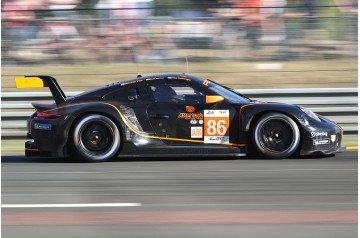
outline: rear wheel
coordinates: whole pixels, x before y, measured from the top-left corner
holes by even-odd
[[[294,154],[298,147],[300,142],[300,132],[298,127],[294,120],[287,116],[283,114],[277,113],[270,113],[264,115],[258,120],[253,128],[252,135],[253,144],[257,151],[263,156],[267,158],[278,159],[286,158]]]
[[[80,119],[76,124],[73,131],[72,137],[73,147],[75,152],[79,156],[84,160],[90,162],[101,162],[106,161],[117,156],[121,143],[121,138],[119,130],[116,124],[112,120],[105,116],[96,114],[91,114],[93,115],[88,115]]]

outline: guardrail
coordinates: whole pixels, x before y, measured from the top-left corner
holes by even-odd
[[[327,117],[329,119],[338,123],[343,127],[345,134],[357,134],[358,128],[358,88],[301,88],[299,89],[245,89],[243,90],[237,89],[237,91],[253,99],[265,101],[273,101],[300,105],[305,106],[317,113]],[[1,96],[2,121],[1,126],[1,133],[2,139],[8,139],[25,138],[26,134],[26,120],[34,111],[32,106],[32,102],[41,103],[49,103],[53,102],[51,93],[45,92],[4,92]],[[66,96],[73,96],[81,92],[68,92]]]

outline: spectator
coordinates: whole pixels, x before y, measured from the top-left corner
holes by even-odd
[[[36,36],[36,25],[34,25],[33,20],[35,20],[35,15],[31,5],[30,6],[29,1],[17,0],[8,0],[2,2],[2,17],[3,27],[4,27],[10,42],[14,44],[22,43],[30,39],[34,39]]]
[[[97,16],[100,20],[101,18],[100,25],[108,25],[118,21],[114,20],[114,19],[118,17],[121,17],[121,13],[124,12],[120,9],[123,7],[123,1],[121,0],[99,0],[95,7],[97,10]]]
[[[313,18],[308,18],[314,15],[314,9],[312,3],[308,0],[288,0],[286,9],[284,15],[283,13],[283,18],[285,18],[286,33],[286,37],[288,40],[295,39],[303,38],[305,34],[304,31],[307,29],[311,29],[315,28]]]
[[[349,40],[357,42],[358,34],[358,17],[357,19],[358,11],[358,1],[356,0],[334,0],[335,3],[338,7],[342,13],[348,16],[352,16],[349,20],[346,25],[348,28],[349,34],[346,36],[348,41]]]
[[[260,14],[262,14],[263,18],[261,25],[262,29],[262,35],[261,40],[270,41],[281,41],[286,39],[284,21],[281,16],[284,12],[284,8],[286,5],[286,0],[262,0],[261,5]]]
[[[74,10],[77,6],[77,5],[81,3],[81,1],[79,0],[47,0],[49,5],[47,9],[52,10],[53,16],[59,18],[69,19],[69,17],[72,17],[77,15],[76,11]]]
[[[236,8],[237,16],[243,24],[246,24],[246,35],[249,42],[249,48],[250,48],[248,56],[248,60],[256,60],[258,57],[259,43],[259,39],[261,36],[261,21],[264,19],[260,12],[261,0],[235,0],[232,6]]]

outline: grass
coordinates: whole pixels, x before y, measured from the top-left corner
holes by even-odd
[[[211,79],[220,83],[236,88],[283,88],[342,87],[357,87],[357,58],[330,60],[302,61],[276,62],[282,65],[282,69],[274,70],[260,70],[255,67],[260,62],[192,62],[190,57],[189,69],[189,73],[198,76]],[[144,75],[167,72],[175,72],[179,73],[186,72],[186,62],[148,64],[110,64],[54,65],[10,66],[2,66],[2,91],[27,91],[30,89],[16,90],[14,84],[14,77],[26,75],[51,75],[58,79],[59,83],[65,91],[81,91],[130,78],[136,77],[138,72]],[[33,91],[47,91],[47,89],[37,89]]]

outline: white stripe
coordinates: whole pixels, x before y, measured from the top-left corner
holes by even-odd
[[[141,170],[129,170],[121,171],[123,170],[119,170],[117,171],[91,171],[93,172],[87,171],[51,171],[52,172],[46,171],[42,171],[22,172],[24,171],[18,172],[2,172],[2,174],[92,174],[123,173],[183,173],[183,171],[179,171],[171,170],[167,171],[153,170],[147,170],[149,171]],[[319,168],[310,168],[308,169],[304,168],[302,169],[254,169],[232,170],[189,170],[186,172],[275,172],[308,171],[356,171],[359,169],[347,168],[328,168],[330,169],[323,168],[325,169]]]
[[[132,207],[141,206],[141,204],[139,203],[84,203],[82,204],[1,204],[1,208],[71,208],[90,207]]]
[[[265,63],[261,64],[256,64],[255,67],[256,69],[263,70],[271,69],[273,70],[277,69],[281,69],[283,68],[283,64],[275,63]]]

